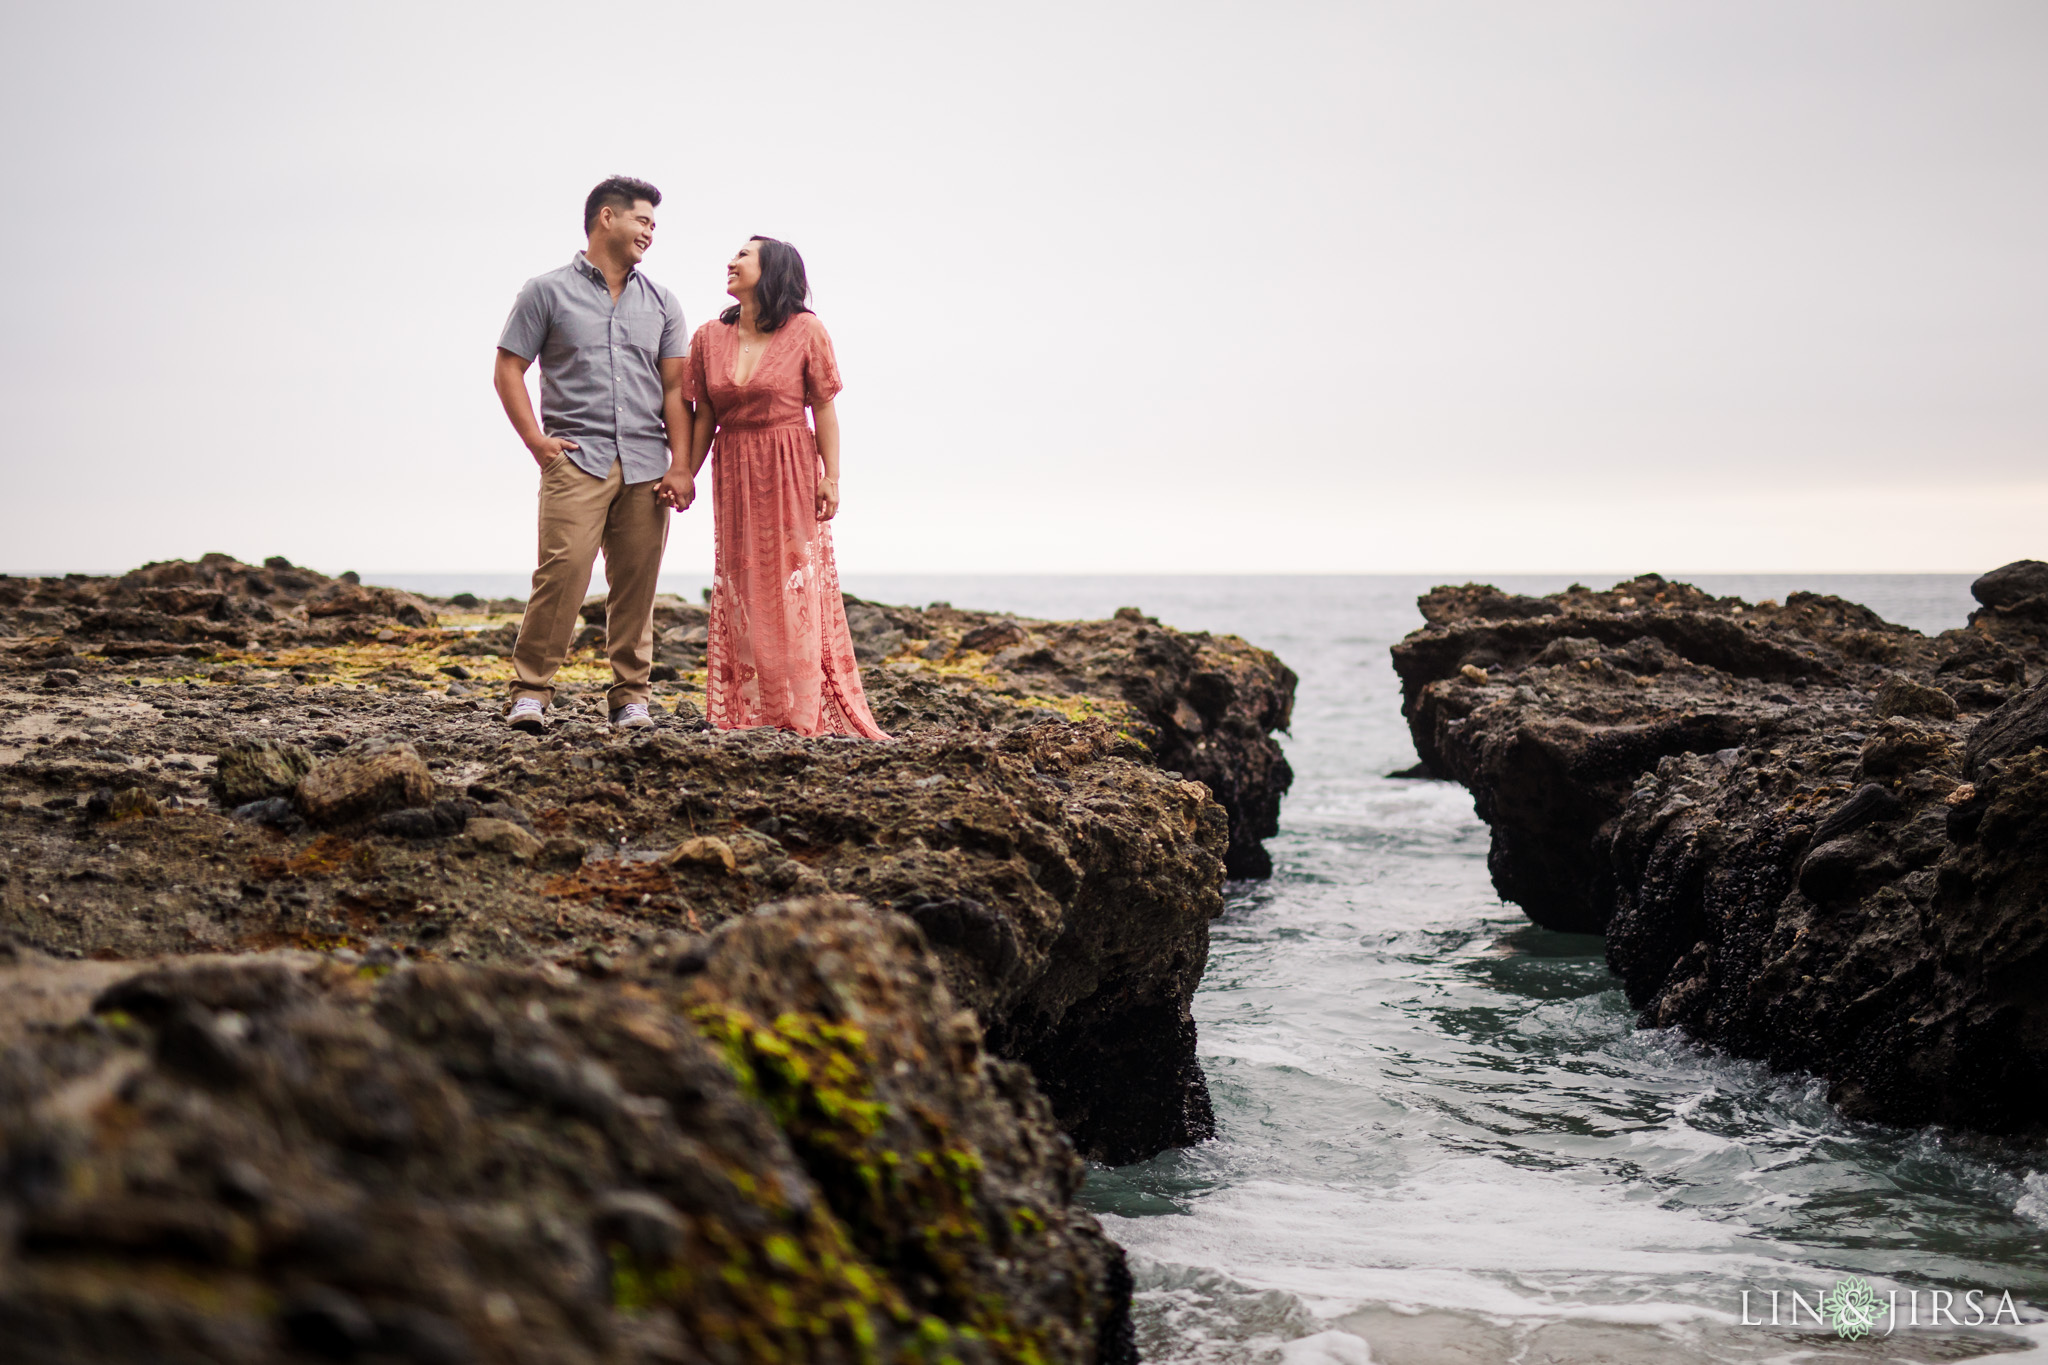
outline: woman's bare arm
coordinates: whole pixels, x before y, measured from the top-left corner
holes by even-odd
[[[696,403],[691,424],[686,458],[676,460],[662,480],[659,495],[678,512],[686,510],[695,499],[694,479],[707,457],[716,427],[716,418],[709,399],[705,398]]]
[[[818,447],[823,466],[823,474],[819,482],[816,503],[817,520],[828,521],[835,516],[840,503],[839,481],[840,430],[834,403],[829,401],[813,409]]]
[[[692,476],[699,472],[708,455],[716,429],[716,415],[707,399],[697,404],[690,450],[689,471]]]

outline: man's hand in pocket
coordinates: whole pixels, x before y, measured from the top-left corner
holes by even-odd
[[[563,438],[544,436],[529,446],[539,468],[544,472],[567,450],[580,449],[576,442]]]

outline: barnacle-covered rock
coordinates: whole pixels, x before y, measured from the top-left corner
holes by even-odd
[[[1928,638],[1840,599],[1795,593],[1782,605],[1717,597],[1650,575],[1598,592],[1576,587],[1528,607],[1485,587],[1441,588],[1422,599],[1428,625],[1394,648],[1410,729],[1428,769],[1466,784],[1493,835],[1490,865],[1498,891],[1547,927],[1607,934],[1609,960],[1647,1024],[1678,1027],[1740,1053],[1829,1077],[1834,1100],[1857,1117],[2040,1135],[2048,1130],[2048,875],[2041,830],[2048,827],[2048,613],[2036,612],[2035,571],[2024,562],[1978,580],[1979,610],[1965,627]]]
[[[65,964],[19,953],[0,972],[7,996],[41,1005],[0,1024],[0,1329],[12,1360],[49,1361],[368,1359],[495,1362],[964,1360],[1116,1363],[1133,1360],[1124,1257],[1075,1201],[1083,1170],[1021,1067],[991,1058],[909,919],[828,898],[766,906],[679,953],[631,957],[600,981],[551,970],[437,964],[353,967],[310,953],[188,959],[110,981],[106,964]]]

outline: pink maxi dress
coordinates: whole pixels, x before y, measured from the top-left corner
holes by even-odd
[[[829,523],[817,520],[814,506],[822,459],[804,409],[830,402],[842,387],[829,336],[815,315],[799,312],[768,336],[767,345],[746,385],[734,382],[738,328],[715,320],[697,329],[690,348],[690,398],[710,403],[717,421],[711,461],[716,556],[708,635],[707,711],[712,724],[724,730],[774,725],[809,737],[828,733],[886,741],[864,697],[836,572]]]

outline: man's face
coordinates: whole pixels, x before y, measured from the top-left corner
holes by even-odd
[[[655,227],[654,206],[643,199],[624,209],[609,205],[601,209],[591,235],[593,243],[603,240],[634,264],[639,263],[650,248]]]

